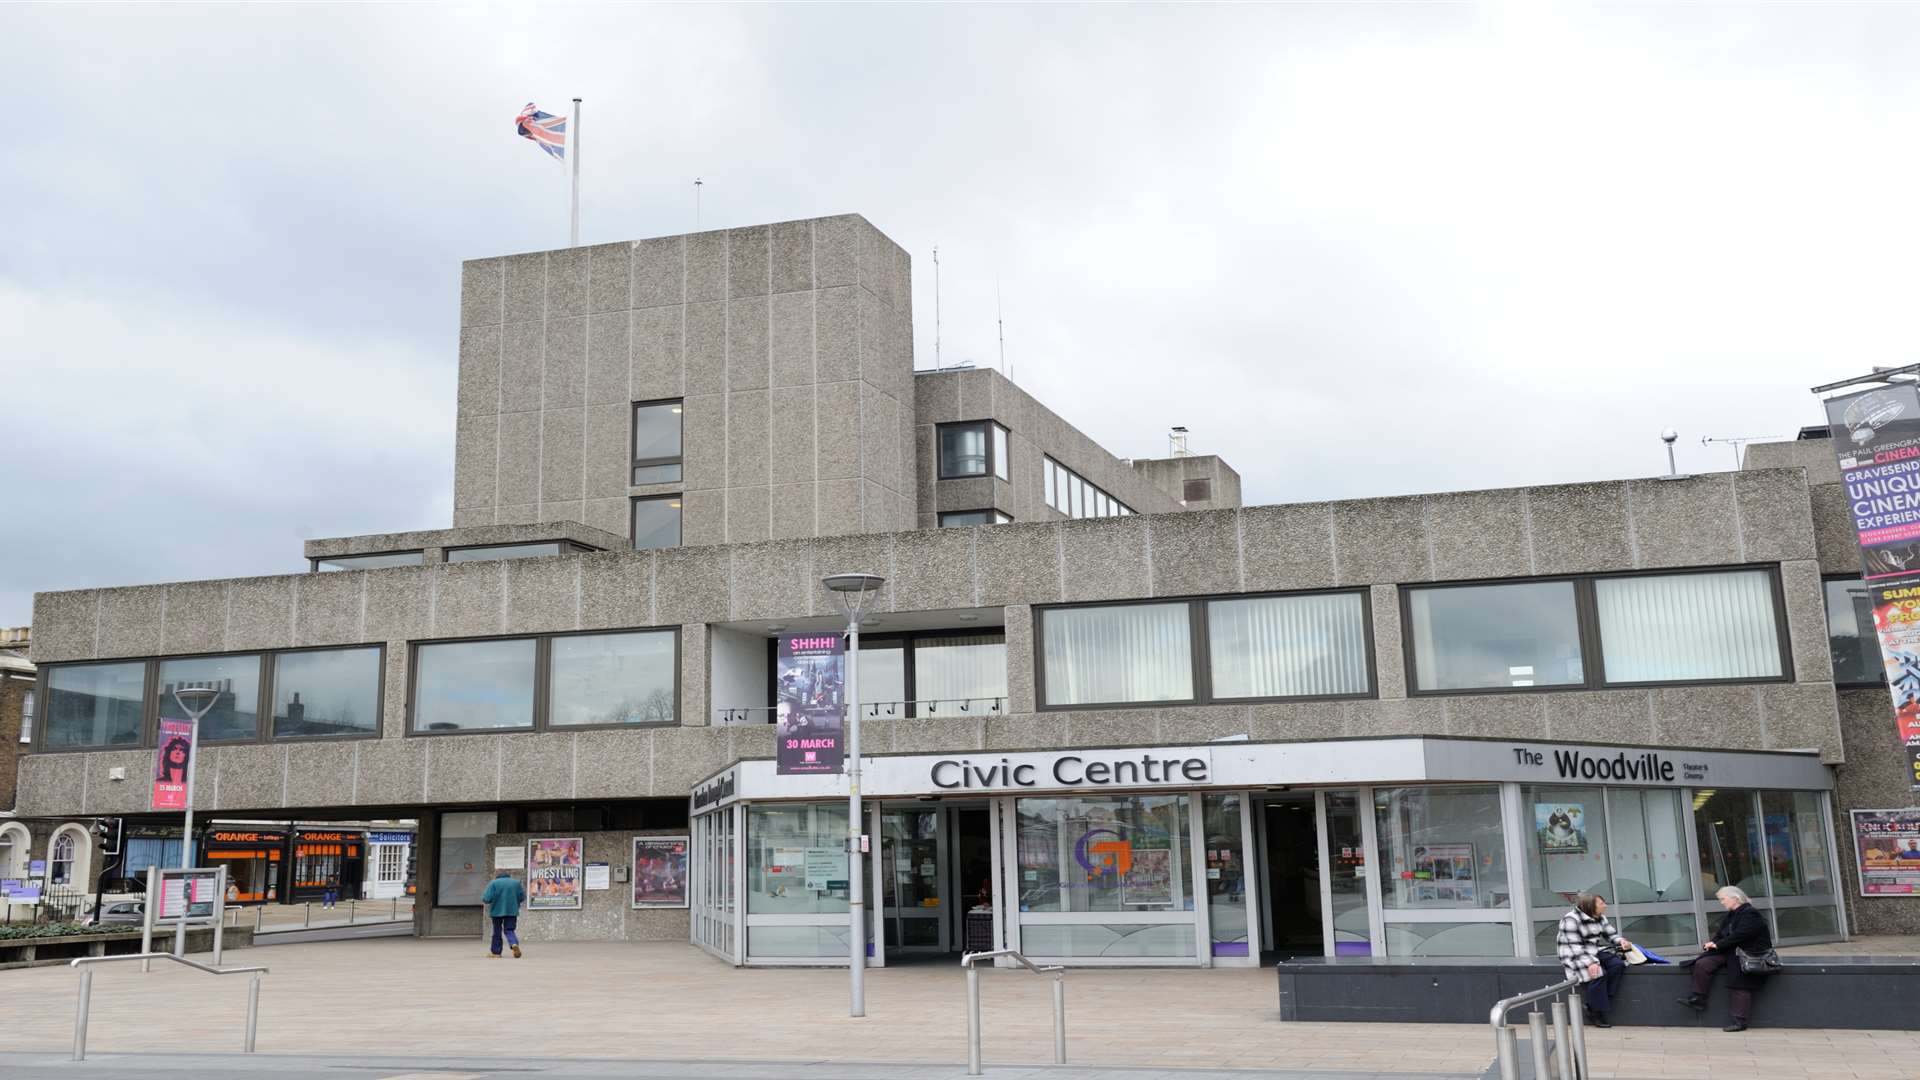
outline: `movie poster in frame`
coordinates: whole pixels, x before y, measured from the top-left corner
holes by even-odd
[[[584,865],[582,838],[546,838],[528,840],[526,869],[528,893],[527,908],[531,911],[580,909],[583,905]]]
[[[689,876],[690,838],[686,836],[642,836],[633,838],[632,887],[632,908],[637,909],[689,907]]]

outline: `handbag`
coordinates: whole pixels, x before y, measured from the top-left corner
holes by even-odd
[[[1735,955],[1741,973],[1751,975],[1767,975],[1779,972],[1784,967],[1775,949],[1770,947],[1759,953],[1751,953],[1743,949],[1736,948]]]

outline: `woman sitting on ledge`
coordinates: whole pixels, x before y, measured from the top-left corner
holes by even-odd
[[[1751,956],[1763,956],[1773,948],[1767,918],[1753,907],[1747,894],[1739,888],[1728,886],[1717,890],[1716,898],[1728,912],[1716,929],[1713,939],[1703,944],[1704,953],[1693,961],[1691,994],[1678,1002],[1696,1012],[1705,1011],[1713,979],[1722,968],[1732,967],[1728,985],[1730,996],[1730,1022],[1723,1030],[1734,1033],[1747,1030],[1752,1014],[1752,991],[1761,985],[1765,975],[1750,974],[1741,970],[1737,954],[1743,952]]]
[[[1609,1016],[1613,999],[1626,970],[1624,955],[1631,945],[1603,916],[1608,904],[1599,894],[1582,892],[1576,899],[1574,907],[1560,918],[1556,938],[1556,950],[1569,979],[1581,981],[1588,1022],[1605,1029],[1612,1026]]]

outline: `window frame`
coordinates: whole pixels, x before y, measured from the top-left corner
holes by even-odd
[[[1828,584],[1836,582],[1859,583],[1871,591],[1872,587],[1858,574],[1830,574],[1821,576],[1822,602],[1822,631],[1829,631],[1826,636],[1831,642],[1831,635],[1826,616],[1826,589]],[[1886,689],[1887,683],[1883,665],[1881,677],[1871,681],[1842,681],[1835,675],[1834,684],[1837,689]],[[1877,653],[1879,648],[1874,627],[1868,626],[1867,633],[1874,642]]]
[[[905,708],[900,713],[876,716],[871,710],[875,705],[888,703],[861,702],[860,707],[869,709],[866,719],[905,719],[918,717],[916,643],[926,638],[999,637],[1003,646],[1008,645],[1004,623],[986,626],[861,634],[862,652],[866,651],[866,646],[889,647],[896,646],[903,650],[902,666],[904,702]],[[768,701],[778,702],[778,637],[768,641],[769,675],[767,682]],[[980,715],[1009,715],[1011,686],[1007,694],[998,699],[1002,704],[997,714],[990,709]],[[939,714],[936,709],[931,715],[974,715],[956,710],[946,714]],[[982,701],[990,699],[975,698],[970,700]]]
[[[308,742],[332,743],[383,738],[388,686],[387,647],[385,642],[364,642],[271,649],[241,650],[55,662],[42,665],[35,678],[36,701],[46,702],[49,679],[54,669],[87,664],[138,663],[143,665],[143,691],[140,740],[133,745],[45,746],[46,723],[38,723],[27,753],[46,754],[144,750],[156,748],[159,713],[159,667],[163,661],[258,655],[260,663],[258,721],[254,737],[238,739],[202,740],[204,746],[221,747]],[[378,679],[376,686],[376,724],[371,732],[333,735],[273,736],[271,711],[274,698],[274,657],[285,654],[352,650],[377,649]]]
[[[630,486],[652,486],[656,484],[685,484],[685,398],[667,398],[631,402],[629,414],[628,444],[630,461],[626,476]],[[637,412],[643,408],[654,408],[664,406],[679,406],[680,453],[670,457],[640,458],[636,456]],[[674,480],[648,481],[643,484],[633,480],[635,470],[644,467],[656,467],[666,465],[679,465],[681,472],[680,477]]]
[[[339,573],[391,569],[408,569],[418,566],[431,565],[426,561],[424,549],[399,549],[401,550],[362,553],[309,558],[310,573]],[[398,555],[420,555],[420,563],[383,567],[339,567],[328,570],[321,570],[321,564],[334,562],[344,559],[353,559],[382,556],[395,556]]]
[[[936,518],[936,528],[972,527],[1009,524],[1015,522],[1011,516],[996,508],[983,508],[985,509],[940,511]],[[947,519],[955,516],[985,514],[992,515],[995,520],[971,522],[951,522]]]
[[[1050,454],[1042,454],[1043,481],[1043,505],[1061,514],[1068,520],[1128,516],[1138,513],[1115,496],[1062,463]],[[1107,513],[1096,513],[1094,509],[1103,498],[1108,505]],[[1044,497],[1047,492],[1052,492],[1052,498]]]
[[[513,541],[501,543],[486,543],[448,546],[443,549],[442,564],[453,565],[457,561],[450,557],[456,552],[493,548],[530,547],[551,544],[556,545],[562,550],[552,553],[537,555],[510,555],[493,558],[457,560],[461,564],[492,562],[503,562],[526,558],[556,557],[594,553],[602,549],[563,537],[549,540]]]
[[[990,418],[976,420],[943,422],[935,425],[934,452],[936,460],[936,479],[943,480],[995,479],[1011,483],[1011,432],[1006,426]],[[948,473],[946,459],[942,451],[942,435],[947,429],[980,428],[983,437],[985,464],[983,471],[976,473]],[[1008,449],[1003,456],[997,448],[997,443],[1003,440]],[[998,438],[993,428],[998,428]]]
[[[1545,694],[1620,689],[1643,689],[1688,686],[1750,685],[1795,682],[1792,643],[1779,564],[1741,564],[1713,566],[1668,568],[1530,577],[1510,577],[1427,583],[1404,583],[1397,585],[1399,614],[1403,631],[1402,657],[1408,697],[1441,697],[1498,694]],[[1643,681],[1610,681],[1605,673],[1595,582],[1606,579],[1694,576],[1732,572],[1758,572],[1767,576],[1780,660],[1780,675],[1773,676]],[[1411,594],[1421,590],[1551,583],[1565,583],[1573,585],[1576,628],[1584,679],[1578,682],[1552,685],[1425,689],[1418,686],[1415,635],[1406,629],[1412,627]],[[1824,629],[1824,585],[1822,623]]]
[[[1367,586],[1168,597],[1090,601],[1033,606],[1035,712],[1061,712],[1117,709],[1362,700],[1378,698],[1379,686],[1371,591]],[[1211,642],[1206,608],[1214,601],[1304,597],[1317,595],[1353,595],[1360,598],[1368,686],[1363,692],[1329,695],[1226,697],[1213,693]],[[1187,608],[1193,696],[1185,699],[1048,704],[1046,691],[1045,620],[1052,612],[1088,608],[1112,608],[1183,603]]]
[[[402,734],[407,738],[433,738],[537,733],[541,734],[607,730],[651,730],[680,727],[684,722],[684,657],[681,627],[669,626],[602,628],[531,634],[526,633],[423,639],[408,642],[407,681]],[[644,633],[672,634],[674,719],[666,722],[551,725],[551,641],[558,638],[636,634]],[[416,730],[414,724],[417,712],[418,664],[420,646],[530,640],[534,643],[534,669],[533,708],[529,726],[443,730]]]
[[[685,492],[653,495],[635,496],[629,497],[628,532],[628,551],[660,551],[671,550],[685,546],[685,524],[684,520],[685,502]],[[634,520],[638,504],[644,502],[668,501],[675,500],[680,502],[675,544],[669,546],[656,548],[638,548],[632,546],[637,538],[635,535]]]

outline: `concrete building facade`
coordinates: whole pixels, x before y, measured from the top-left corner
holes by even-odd
[[[1920,928],[1911,900],[1856,898],[1846,809],[1910,805],[1884,689],[1837,688],[1829,580],[1856,570],[1819,446],[1755,447],[1739,473],[1244,507],[1237,473],[1213,456],[1126,461],[1100,448],[996,372],[913,372],[906,256],[862,219],[845,217],[468,263],[463,278],[456,524],[452,530],[309,542],[310,573],[38,594],[32,645],[48,719],[17,771],[23,813],[142,817],[164,687],[189,676],[233,679],[238,706],[199,751],[198,810],[230,818],[417,818],[421,934],[476,933],[468,880],[495,851],[542,837],[582,837],[589,858],[619,865],[636,838],[688,836],[693,895],[684,909],[628,903],[617,886],[562,918],[523,920],[528,937],[689,938],[734,963],[829,963],[845,894],[801,867],[833,843],[831,780],[771,777],[776,636],[845,626],[822,575],[860,569],[886,578],[863,627],[862,748],[873,757],[879,950],[937,950],[986,939],[1075,962],[1243,963],[1275,951],[1530,955],[1571,888],[1612,888],[1648,943],[1698,941],[1715,882],[1751,885],[1790,940]],[[634,486],[634,408],[672,400],[686,409],[680,481]],[[679,544],[635,550],[633,503],[667,494],[683,501]]]

